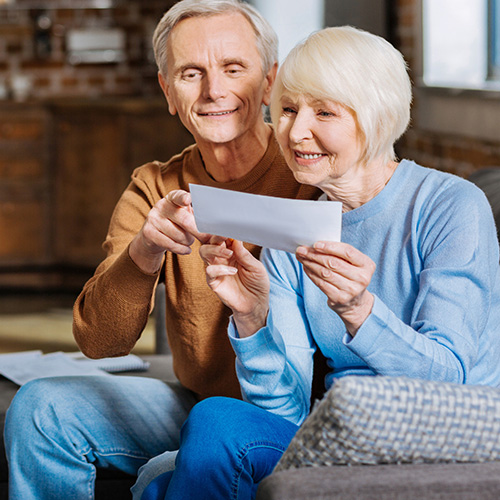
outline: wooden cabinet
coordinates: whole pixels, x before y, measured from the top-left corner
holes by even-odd
[[[104,256],[101,247],[114,206],[128,183],[133,169],[148,161],[166,160],[192,142],[192,138],[175,117],[170,116],[164,100],[116,99],[89,101],[55,101],[41,105],[16,105],[0,107],[0,235],[0,287],[13,286],[58,287],[70,281],[76,287],[80,287]]]
[[[102,111],[78,109],[59,111],[55,114],[55,167],[56,173],[54,181],[55,193],[55,225],[54,256],[56,260],[65,264],[94,267],[104,256],[101,247],[112,210],[126,182],[126,173],[121,150],[122,146],[122,126],[120,118],[107,111]]]
[[[0,114],[0,258],[2,264],[18,265],[47,263],[50,259],[50,231],[46,230],[50,223],[50,208],[51,188],[48,174],[49,132],[49,120],[47,112],[44,108],[35,106],[25,109],[15,104],[5,106]]]

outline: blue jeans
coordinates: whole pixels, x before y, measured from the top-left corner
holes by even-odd
[[[270,474],[298,429],[298,426],[278,416],[245,402],[228,398],[216,397],[202,401],[195,406],[183,427],[181,433],[181,446],[177,456],[175,470],[157,478],[145,491],[143,498],[159,498],[167,500],[248,500],[254,498],[259,482]],[[163,481],[163,487],[156,488],[156,497],[148,496],[147,491]]]
[[[196,401],[195,395],[178,384],[168,384],[159,380],[140,377],[106,376],[89,376],[85,377],[61,377],[40,379],[27,383],[17,393],[7,413],[5,428],[5,442],[9,468],[9,500],[90,500],[94,498],[94,485],[97,467],[117,469],[133,475],[152,458],[161,455],[166,451],[178,449],[180,429]]]

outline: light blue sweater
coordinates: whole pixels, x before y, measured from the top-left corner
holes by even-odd
[[[270,311],[266,326],[249,338],[240,339],[232,321],[229,328],[229,336],[237,356],[236,366],[244,399],[300,424],[309,411],[314,351],[317,345],[329,361],[332,370],[326,380],[326,388],[330,387],[335,378],[351,375],[368,375],[405,376],[466,384],[500,386],[500,299],[499,250],[495,226],[490,206],[483,192],[471,183],[456,176],[402,161],[383,191],[368,203],[343,215],[342,239],[370,257],[378,265],[368,289],[375,297],[373,310],[354,338],[348,334],[342,321],[327,305],[327,298],[306,275],[294,255],[282,251],[264,250],[261,257],[269,273],[271,282]]]

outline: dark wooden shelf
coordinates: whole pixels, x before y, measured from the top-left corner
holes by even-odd
[[[115,205],[130,180],[130,175],[136,167],[153,160],[165,161],[192,142],[192,138],[176,118],[169,115],[165,99],[155,98],[150,99],[126,97],[94,99],[53,99],[42,102],[28,102],[24,103],[0,102],[0,235],[0,290],[10,286],[55,288],[64,286],[72,270],[95,268],[104,256],[101,246]]]

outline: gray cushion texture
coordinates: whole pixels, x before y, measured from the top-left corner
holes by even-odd
[[[306,499],[323,500],[498,500],[500,496],[500,462],[479,463],[402,464],[380,465],[374,466],[366,465],[321,467],[294,469],[273,473],[261,482],[256,496],[257,500],[302,500]]]
[[[471,386],[398,377],[360,377],[350,376],[338,380],[314,409],[299,430],[276,467],[276,471],[302,467],[359,464],[426,463],[449,462],[482,462],[500,460],[500,389],[483,386]]]

